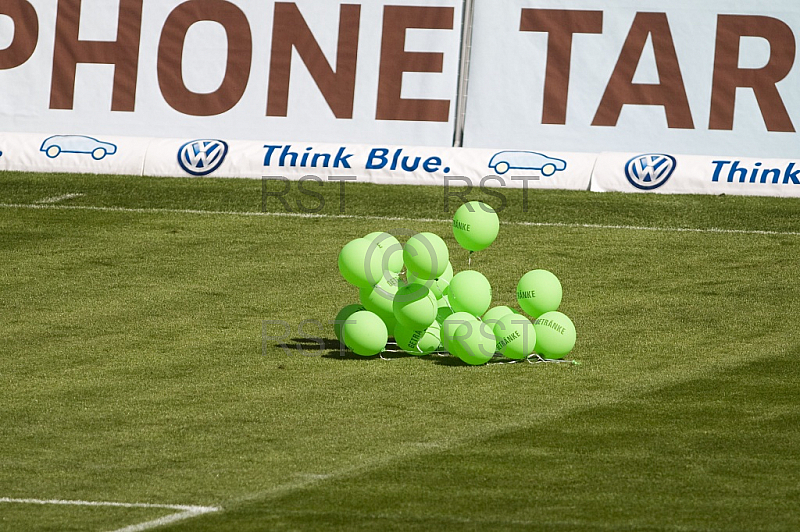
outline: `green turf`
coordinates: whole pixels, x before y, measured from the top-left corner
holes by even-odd
[[[143,523],[177,513],[178,510],[154,508],[132,508],[38,504],[22,503],[2,503],[0,510],[0,527],[4,530],[31,530],[53,532],[81,532],[87,530],[109,530],[122,528],[134,523]]]
[[[581,366],[516,364],[469,367],[452,358],[387,355],[388,360],[339,355],[328,321],[358,294],[337,274],[336,255],[346,241],[375,230],[434,231],[448,242],[456,272],[468,266],[446,223],[462,200],[451,196],[446,210],[442,188],[347,184],[343,214],[337,185],[323,184],[325,218],[257,215],[285,210],[275,196],[262,201],[262,187],[283,184],[244,180],[176,179],[0,173],[0,378],[1,398],[0,497],[213,505],[224,510],[164,528],[171,530],[797,530],[800,526],[798,377],[800,294],[800,201],[792,199],[604,194],[531,190],[524,210],[521,191],[503,190],[508,203],[498,241],[471,261],[493,283],[494,303],[513,306],[516,281],[529,269],[546,268],[558,275],[564,287],[563,311],[577,324],[578,342],[572,355]],[[5,506],[0,502],[0,527],[9,530],[103,530],[156,518],[162,511]],[[527,226],[515,222],[763,231],[768,233],[690,232],[549,225]],[[319,201],[292,186],[286,200],[318,207]],[[44,208],[18,207],[65,194],[84,194]],[[466,197],[501,203],[486,192],[472,191]],[[216,211],[213,215],[177,211],[185,209]],[[403,217],[392,221],[358,216]],[[79,206],[129,209],[90,210]]]

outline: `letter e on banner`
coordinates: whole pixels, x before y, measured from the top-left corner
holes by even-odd
[[[388,5],[384,7],[382,40],[376,115],[377,120],[427,121],[438,122],[447,122],[449,116],[450,100],[405,99],[401,97],[403,72],[428,72],[439,73],[443,72],[443,54],[436,52],[405,52],[406,30],[410,28],[453,30],[454,11],[452,7],[405,6]]]

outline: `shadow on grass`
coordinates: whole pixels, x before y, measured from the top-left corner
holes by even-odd
[[[387,349],[378,355],[368,356],[361,356],[356,354],[342,344],[337,339],[323,338],[308,338],[296,337],[288,340],[290,342],[275,344],[275,347],[296,351],[300,354],[304,354],[308,356],[320,356],[324,358],[343,360],[370,360],[378,358],[391,359],[414,357],[415,356],[405,352],[401,349],[392,341],[388,342]]]
[[[379,354],[370,356],[363,356],[356,354],[348,349],[345,348],[342,350],[331,351],[321,356],[324,358],[343,360],[372,360],[382,358],[388,360],[407,358],[414,358],[414,355],[411,355],[400,350],[395,351],[391,350],[386,350]]]
[[[387,360],[415,358],[431,363],[443,366],[463,367],[468,365],[457,357],[447,354],[414,355],[406,352],[396,346],[390,342],[390,347],[378,355],[368,356],[360,356],[345,348],[341,350],[332,350],[321,357],[342,360],[372,360],[380,358]]]
[[[379,358],[389,360],[407,358],[414,358],[415,356],[405,352],[396,345],[392,339],[387,343],[387,348],[379,354],[368,356],[362,356],[353,352],[343,345],[323,355],[323,358],[327,358],[343,360],[373,360]]]
[[[291,343],[281,343],[275,344],[275,347],[305,352],[309,352],[329,350],[338,350],[340,346],[340,342],[336,339],[322,338],[306,338],[297,337],[289,339]]]
[[[443,356],[435,354],[429,355],[423,358],[429,359],[433,363],[437,365],[443,366],[456,367],[465,367],[469,365],[464,362],[456,356],[452,355]]]
[[[313,338],[293,337],[286,343],[274,344],[278,348],[293,350],[308,356],[319,356],[323,358],[348,361],[366,361],[381,358],[387,360],[410,358],[418,358],[440,366],[459,367],[470,366],[456,356],[446,354],[414,355],[408,353],[399,348],[392,339],[388,342],[387,347],[382,353],[370,356],[362,356],[355,353],[343,345],[337,339],[325,338]]]

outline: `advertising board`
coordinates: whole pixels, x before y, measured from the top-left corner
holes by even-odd
[[[222,0],[5,0],[0,3],[0,131],[175,137],[221,135],[230,138],[296,140],[315,142],[373,142],[448,146],[452,144],[461,36],[461,0],[405,0],[357,2]]]
[[[800,10],[794,0],[776,0],[768,3],[737,0],[677,1],[561,0],[476,0],[464,141],[464,146],[476,148],[499,146],[522,148],[535,144],[542,149],[571,151],[705,154],[732,157],[790,158],[798,156],[800,116],[800,66],[796,43],[800,28]]]

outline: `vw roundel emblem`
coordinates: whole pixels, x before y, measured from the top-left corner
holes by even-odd
[[[187,142],[178,150],[178,162],[182,169],[191,175],[196,176],[205,176],[213,172],[223,163],[228,151],[228,144],[222,140],[210,139],[200,139]]]
[[[642,190],[653,190],[663,185],[670,177],[673,173],[676,167],[676,159],[672,155],[651,153],[639,155],[629,160],[625,165],[625,174],[629,182],[635,187]]]

